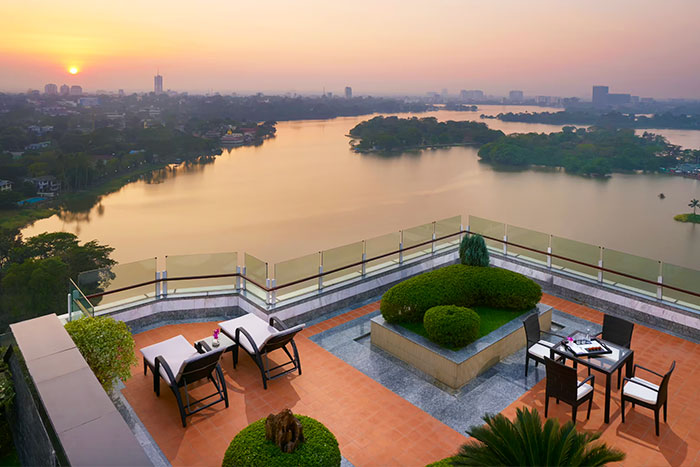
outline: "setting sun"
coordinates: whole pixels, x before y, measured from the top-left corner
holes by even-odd
[[[74,67],[70,67],[68,71],[69,71],[69,73],[74,75],[78,73],[78,71],[79,71],[77,67],[73,66]]]

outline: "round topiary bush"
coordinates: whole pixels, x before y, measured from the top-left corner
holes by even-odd
[[[425,312],[432,307],[442,305],[455,305],[465,307],[481,306],[522,311],[532,309],[540,301],[542,293],[539,285],[532,280],[520,274],[505,269],[468,266],[456,264],[418,275],[404,281],[394,286],[385,293],[381,301],[380,308],[383,318],[390,323],[411,322],[422,323]]]
[[[316,466],[320,467],[331,466],[339,466],[341,462],[341,455],[336,438],[323,424],[312,418],[295,414],[296,418],[301,422],[305,441],[292,453],[284,453],[271,441],[265,439],[265,418],[257,421],[240,431],[234,438],[227,449],[222,462],[222,467],[256,467],[263,466],[270,467],[293,466],[306,467]]]
[[[460,243],[459,254],[461,264],[470,266],[487,267],[489,266],[489,254],[484,240],[482,236],[477,234],[467,234]]]
[[[440,345],[447,347],[462,347],[474,341],[479,336],[480,320],[479,315],[474,311],[468,308],[451,305],[433,307],[426,311],[424,318],[424,326],[430,340]]]

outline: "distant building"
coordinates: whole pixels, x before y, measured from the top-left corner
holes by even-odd
[[[11,191],[13,183],[11,181],[7,180],[0,180],[0,192],[7,191]]]
[[[594,105],[607,105],[608,101],[609,87],[607,86],[593,86],[592,91],[592,101]]]
[[[62,96],[66,96],[70,94],[70,89],[68,85],[64,84],[60,87],[60,93]]]
[[[607,96],[607,105],[622,105],[631,103],[631,95],[627,93],[609,93]]]
[[[43,141],[43,142],[28,144],[30,145],[25,146],[25,150],[33,151],[43,149],[50,147],[51,143],[51,141]]]
[[[58,93],[58,88],[56,84],[50,83],[45,85],[44,90],[45,94],[50,95],[57,95]]]
[[[517,90],[511,90],[509,93],[509,101],[514,102],[522,102],[524,98],[524,94],[523,91]]]
[[[460,98],[463,100],[470,100],[468,101],[476,100],[480,100],[484,99],[484,92],[480,90],[461,90],[460,93]]]
[[[82,96],[83,92],[82,87],[78,85],[72,85],[70,88],[70,95],[73,96]]]
[[[61,187],[61,183],[54,176],[50,175],[37,177],[29,178],[25,178],[24,180],[31,183],[35,186],[37,190],[37,194],[45,196],[54,196],[59,192]]]
[[[154,78],[154,91],[156,95],[159,95],[163,93],[163,78],[160,74],[156,74]]]
[[[118,92],[118,96],[120,97],[124,97],[125,95],[125,93],[123,89],[119,89]]]
[[[348,99],[352,99],[352,89],[350,86],[346,86],[348,87],[345,87],[345,98]]]

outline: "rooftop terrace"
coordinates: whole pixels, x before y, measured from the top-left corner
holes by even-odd
[[[238,369],[233,370],[231,353],[226,353],[222,363],[230,401],[229,409],[217,405],[191,417],[186,428],[181,426],[174,395],[166,390],[157,398],[152,389],[152,375],[144,376],[141,365],[136,365],[122,393],[169,462],[175,465],[220,465],[225,451],[232,438],[249,423],[286,408],[318,419],[336,435],[345,462],[358,466],[424,465],[454,454],[467,439],[465,431],[486,413],[502,413],[512,419],[516,409],[525,406],[544,411],[544,369],[541,365],[525,378],[523,370],[524,349],[496,365],[460,390],[452,391],[437,386],[421,375],[369,343],[369,320],[378,313],[379,302],[374,301],[312,322],[296,339],[302,363],[303,375],[289,375],[271,382],[267,390],[262,387],[259,371],[245,353],[240,357]],[[597,383],[590,420],[578,417],[578,430],[602,431],[602,440],[627,453],[624,465],[697,465],[700,461],[700,407],[697,403],[697,388],[700,383],[700,345],[655,329],[636,324],[632,342],[636,362],[659,371],[666,370],[674,359],[678,363],[669,387],[668,423],[661,423],[660,437],[655,437],[653,411],[628,406],[626,424],[621,423],[620,394],[613,383],[611,423],[603,422],[603,384]],[[588,328],[599,329],[604,316],[600,311],[546,294],[541,302],[555,307],[553,321],[567,330]],[[192,342],[208,336],[219,321],[165,325],[135,334],[136,347],[140,348],[180,334]],[[570,406],[551,403],[549,415],[564,423],[570,419]],[[191,390],[194,396],[207,389],[200,386]],[[579,377],[585,377],[585,369],[579,367]]]

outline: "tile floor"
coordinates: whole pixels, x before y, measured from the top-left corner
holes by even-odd
[[[231,406],[226,410],[222,403],[190,418],[187,428],[182,428],[173,394],[164,387],[158,399],[153,392],[151,374],[144,376],[141,364],[136,365],[122,392],[172,465],[220,465],[226,448],[235,434],[250,423],[287,407],[298,413],[314,417],[324,423],[337,436],[343,456],[355,466],[382,466],[387,465],[420,466],[453,454],[467,438],[453,414],[429,409],[428,413],[387,387],[324,348],[315,336],[377,311],[379,303],[372,303],[309,326],[297,338],[303,372],[301,376],[294,374],[269,382],[268,391],[263,390],[259,372],[247,355],[242,353],[238,368],[233,370],[230,352],[224,356],[223,365]],[[610,425],[602,423],[603,394],[597,389],[590,421],[586,421],[584,411],[577,424],[579,429],[602,431],[602,440],[627,452],[626,465],[691,465],[700,464],[700,393],[700,345],[642,326],[636,325],[632,343],[636,362],[659,371],[666,369],[675,358],[677,366],[670,384],[668,424],[661,424],[661,437],[654,437],[653,412],[640,408],[628,410],[629,417],[624,425],[620,423],[619,392],[613,389]],[[217,322],[168,325],[134,335],[137,349],[180,334],[192,342],[209,335]],[[530,406],[543,411],[544,381],[533,381],[518,398],[501,411],[511,417],[517,407]],[[603,314],[595,310],[551,296],[544,296],[543,302],[574,317],[601,324]],[[570,419],[570,407],[550,403],[550,416],[556,416],[563,422]],[[209,392],[208,384],[201,384],[191,390],[195,398]]]

